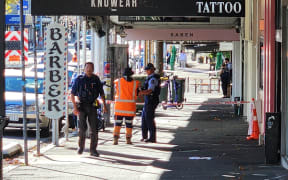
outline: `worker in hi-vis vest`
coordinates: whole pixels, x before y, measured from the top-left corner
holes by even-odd
[[[114,137],[114,145],[118,145],[118,140],[120,136],[120,131],[123,121],[124,120],[125,120],[126,130],[126,143],[128,144],[132,144],[131,140],[132,134],[133,118],[135,117],[136,113],[136,100],[140,83],[139,81],[133,80],[132,76],[134,73],[131,68],[125,68],[123,75],[123,77],[115,80],[114,83],[115,88],[116,92],[115,98],[114,113],[115,118],[114,131],[113,133]]]

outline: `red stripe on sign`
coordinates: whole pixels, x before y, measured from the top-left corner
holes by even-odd
[[[14,37],[10,38],[11,41],[15,40],[13,41],[19,41],[21,39],[19,39],[15,36],[12,36]]]
[[[25,45],[24,49],[27,53],[28,51],[28,49]]]
[[[27,42],[28,42],[28,38],[24,36],[24,41]]]
[[[7,52],[6,50],[5,57],[5,58],[9,56],[9,55],[12,51],[13,50],[8,50]]]
[[[11,33],[11,31],[7,31],[5,34],[5,40],[7,40],[7,38]]]

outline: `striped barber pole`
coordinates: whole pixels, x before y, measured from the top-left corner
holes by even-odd
[[[20,46],[21,38],[21,32],[19,31],[6,31],[5,34],[5,56],[5,61],[7,65],[12,64],[20,64],[21,60],[21,50]],[[24,57],[25,61],[28,61],[28,31],[26,28],[24,31]]]

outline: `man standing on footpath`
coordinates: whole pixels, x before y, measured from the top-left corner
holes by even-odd
[[[132,121],[136,114],[136,105],[137,93],[139,86],[140,82],[135,80],[131,77],[134,73],[131,68],[125,68],[123,75],[123,77],[115,80],[114,82],[116,91],[115,99],[114,112],[115,117],[114,132],[113,131],[114,139],[114,145],[118,145],[118,140],[120,136],[120,132],[123,121],[123,119],[125,120],[126,130],[126,143],[128,144],[132,144],[131,140],[132,136],[132,127],[133,129]]]
[[[230,75],[230,80],[232,80],[232,64],[229,59],[230,58],[225,58],[225,63],[226,67],[229,71]]]
[[[179,56],[179,60],[180,66],[181,68],[185,68],[186,67],[187,55],[186,54],[182,49],[181,52]]]
[[[145,66],[145,70],[148,76],[145,81],[144,87],[142,91],[139,92],[139,95],[144,95],[144,105],[142,113],[142,137],[141,141],[156,143],[156,126],[154,118],[155,118],[155,110],[159,102],[160,86],[160,75],[154,73],[155,69],[154,65],[152,63],[148,63],[146,67]],[[149,132],[149,139],[148,136],[148,130]]]
[[[79,147],[77,153],[82,154],[85,147],[85,136],[87,128],[87,123],[86,121],[88,116],[88,120],[90,127],[90,155],[98,157],[99,153],[97,152],[98,136],[98,128],[99,119],[97,119],[97,108],[99,108],[97,101],[97,97],[98,98],[100,94],[103,101],[103,105],[104,113],[108,111],[107,110],[105,100],[105,96],[102,84],[98,76],[94,74],[94,64],[91,62],[86,62],[84,68],[84,75],[79,75],[76,79],[72,86],[71,97],[72,102],[74,107],[73,112],[75,115],[79,115],[79,138],[78,143]],[[75,96],[77,96],[79,101],[76,104]]]
[[[227,90],[230,83],[230,74],[228,69],[225,64],[226,63],[223,63],[221,69],[220,73],[221,87],[222,85],[223,98],[231,97],[230,96],[230,94],[228,94]]]

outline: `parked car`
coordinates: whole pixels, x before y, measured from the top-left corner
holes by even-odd
[[[73,106],[72,102],[70,98],[70,89],[71,91],[73,81],[76,79],[77,75],[77,70],[76,66],[72,66],[68,65],[68,87],[69,91],[68,98],[68,106],[69,122],[69,128],[72,127],[73,127],[72,122],[73,122],[72,119],[74,117],[73,110]],[[44,71],[44,64],[38,64],[37,67],[37,72],[43,73]],[[28,68],[28,71],[33,72],[35,71],[35,69],[33,65],[32,67]],[[64,117],[60,119],[64,120]],[[64,123],[65,125],[65,122]]]
[[[86,35],[86,49],[87,47],[90,51],[91,49],[91,44],[92,36],[90,35]],[[83,45],[82,45],[84,40],[83,37],[80,39],[80,49],[82,49]],[[74,44],[75,50],[77,50],[77,42],[76,40]]]
[[[5,109],[6,115],[9,119],[7,127],[16,128],[23,128],[23,104],[22,99],[23,101],[22,88],[22,70],[6,69],[5,72]],[[35,95],[35,83],[34,72],[25,71],[26,81],[26,85],[25,83],[26,91],[26,111],[27,115],[26,117],[27,123],[27,129],[36,129],[36,109],[35,104],[36,106]],[[41,106],[43,103],[43,95],[44,89],[43,85],[44,79],[43,73],[38,72],[38,100],[39,104],[40,134],[43,137],[49,137],[50,131],[52,124],[52,120],[46,117],[41,113],[42,109]],[[59,121],[59,130],[61,129],[62,121]]]
[[[70,89],[72,85],[71,82],[73,74],[76,72],[76,68],[71,66],[68,66],[68,88]],[[44,64],[38,64],[37,67],[37,72],[44,73]],[[28,67],[28,71],[33,72],[35,71],[34,65],[33,67],[32,65],[29,69]]]

